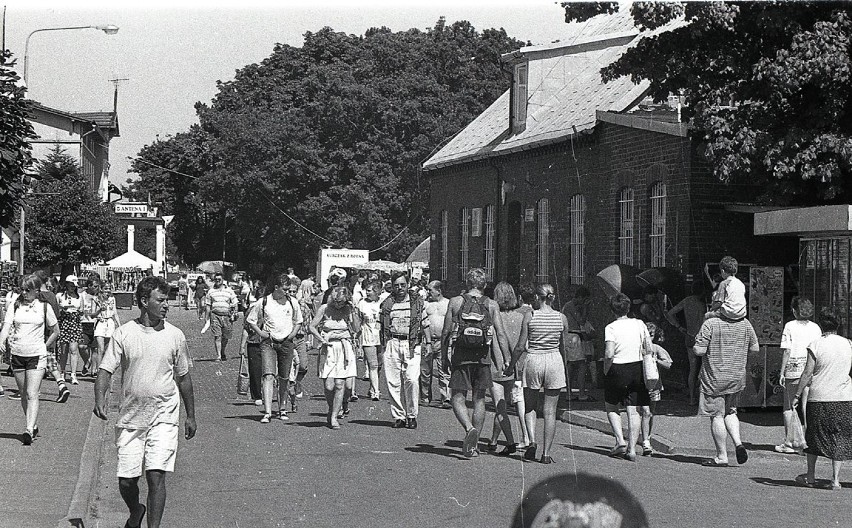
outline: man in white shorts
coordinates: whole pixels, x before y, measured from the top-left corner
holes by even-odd
[[[129,518],[124,526],[132,528],[140,526],[147,510],[149,514],[148,527],[159,527],[166,502],[165,473],[173,471],[178,443],[180,399],[184,402],[186,414],[185,427],[185,439],[191,439],[196,433],[193,387],[189,371],[190,365],[186,339],[182,331],[164,320],[168,311],[169,284],[159,277],[145,277],[136,288],[136,300],[141,312],[139,317],[124,324],[116,330],[101,363],[95,386],[95,415],[106,420],[105,396],[113,374],[117,369],[122,368],[122,395],[116,427],[119,491],[129,510]],[[148,487],[147,506],[139,503],[138,480],[144,471]]]

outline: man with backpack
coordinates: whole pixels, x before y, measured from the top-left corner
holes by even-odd
[[[421,361],[421,347],[425,335],[424,323],[425,315],[423,299],[417,295],[409,295],[407,274],[395,271],[392,276],[392,294],[382,301],[380,315],[382,342],[385,350],[383,363],[388,389],[394,428],[416,429],[419,409],[419,381]]]
[[[463,454],[467,457],[477,456],[479,435],[485,420],[485,392],[491,387],[490,350],[492,337],[496,337],[501,350],[510,350],[508,339],[499,316],[499,304],[484,295],[484,290],[487,283],[484,269],[474,267],[466,275],[467,293],[451,298],[445,318],[442,334],[442,354],[446,357],[451,346],[450,363],[451,376],[449,384],[452,406],[457,419],[466,431],[463,446]],[[472,419],[468,412],[466,401],[468,390],[473,394],[473,408]]]

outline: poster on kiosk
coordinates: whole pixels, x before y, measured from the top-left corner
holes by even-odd
[[[332,267],[337,267],[348,268],[356,264],[368,262],[369,258],[369,250],[338,249],[320,249],[317,264],[317,279],[320,283],[323,290],[328,289],[328,276]]]

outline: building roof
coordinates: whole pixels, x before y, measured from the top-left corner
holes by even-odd
[[[109,138],[115,137],[119,137],[119,130],[118,117],[116,112],[70,112],[49,107],[39,102],[30,100],[31,107],[35,111],[39,111],[72,121],[90,123],[95,125],[107,133]]]
[[[575,26],[575,32],[567,41],[540,46],[529,46],[504,56],[506,62],[528,61],[529,78],[527,112],[525,130],[510,135],[510,90],[505,92],[481,114],[424,163],[423,168],[427,170],[493,157],[563,141],[572,136],[592,129],[597,122],[596,111],[626,112],[646,95],[648,87],[647,80],[635,85],[628,77],[621,77],[604,84],[600,75],[601,68],[616,61],[626,51],[644,37],[657,32],[645,32],[640,36],[627,12],[591,19],[589,24]]]

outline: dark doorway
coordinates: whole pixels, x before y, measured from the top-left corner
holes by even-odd
[[[515,285],[519,285],[520,281],[521,232],[523,217],[523,213],[521,203],[517,201],[509,202],[507,210],[507,261],[506,278],[509,283]]]

